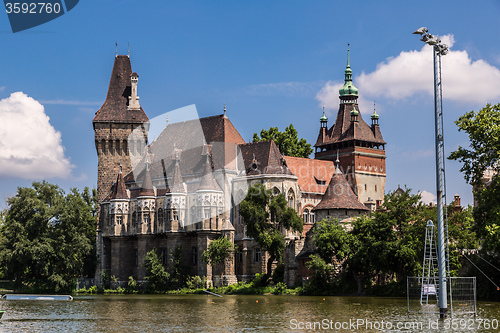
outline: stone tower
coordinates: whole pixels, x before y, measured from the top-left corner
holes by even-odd
[[[346,176],[349,183],[357,196],[359,201],[372,210],[378,207],[382,202],[384,197],[386,173],[385,164],[385,144],[379,126],[379,116],[374,112],[371,117],[372,122],[371,127],[364,121],[359,111],[358,100],[358,89],[352,84],[352,71],[350,67],[348,48],[347,65],[345,72],[345,83],[339,91],[340,105],[335,123],[329,130],[327,124],[328,120],[324,113],[320,119],[321,127],[315,147],[315,158],[319,159],[335,161],[338,155],[340,162],[340,168]]]
[[[101,108],[97,111],[93,121],[93,126],[95,133],[95,144],[98,156],[98,202],[104,200],[111,190],[111,186],[116,179],[121,164],[125,175],[132,171],[133,166],[130,157],[141,155],[147,143],[147,134],[149,127],[149,120],[139,103],[139,98],[137,94],[137,87],[138,77],[137,73],[132,72],[130,58],[126,55],[116,55],[106,99]]]

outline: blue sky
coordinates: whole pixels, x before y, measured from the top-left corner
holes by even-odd
[[[17,186],[29,186],[33,180],[46,179],[67,190],[71,187],[95,187],[97,182],[97,158],[91,119],[105,100],[117,43],[119,54],[126,54],[129,43],[133,70],[140,74],[138,92],[142,106],[150,119],[169,111],[193,104],[201,117],[221,114],[225,102],[229,117],[246,140],[250,140],[254,132],[274,126],[282,130],[291,123],[297,128],[299,135],[314,145],[319,129],[319,120],[324,104],[331,126],[337,113],[338,87],[344,77],[347,43],[351,45],[351,65],[364,119],[368,122],[375,101],[383,136],[387,144],[387,191],[397,189],[398,183],[423,192],[429,200],[435,191],[432,77],[432,52],[412,32],[423,25],[451,45],[451,53],[443,58],[443,86],[445,121],[445,148],[447,153],[468,142],[466,134],[458,132],[453,121],[466,112],[479,109],[488,103],[500,103],[500,44],[496,24],[500,11],[500,2],[492,0],[477,3],[461,0],[432,2],[382,1],[194,1],[82,0],[72,11],[53,21],[32,29],[12,34],[6,14],[0,14],[2,49],[0,73],[0,120],[4,128],[0,133],[0,207],[5,207],[5,198],[15,194]],[[465,204],[472,203],[471,187],[465,183],[457,162],[448,161],[447,166],[448,201],[458,192]]]

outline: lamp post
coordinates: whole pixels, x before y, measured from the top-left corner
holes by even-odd
[[[434,73],[434,98],[435,120],[435,140],[436,162],[436,178],[437,200],[437,218],[438,258],[439,286],[438,299],[439,297],[440,318],[446,318],[448,310],[447,307],[447,250],[447,241],[445,242],[445,232],[447,240],[447,226],[445,231],[444,207],[446,201],[445,190],[444,146],[443,123],[442,98],[441,65],[441,56],[447,54],[449,50],[447,45],[443,44],[439,38],[437,38],[428,32],[427,28],[423,27],[412,33],[420,35],[422,41],[433,47]]]

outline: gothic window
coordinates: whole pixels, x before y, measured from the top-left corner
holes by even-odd
[[[143,216],[143,223],[148,224],[150,223],[150,214],[148,213],[144,213]]]
[[[164,220],[164,210],[161,208],[159,208],[158,211],[158,218],[157,218],[160,225],[163,224]]]
[[[210,219],[211,217],[211,208],[205,208],[204,211],[204,219]]]
[[[166,249],[162,249],[161,252],[161,257],[162,265],[165,266],[168,264],[168,250]]]
[[[243,251],[239,250],[237,253],[237,259],[239,263],[243,263]]]
[[[294,193],[292,189],[290,189],[288,193],[288,199],[287,197],[288,205],[289,207],[294,208],[295,200]]]
[[[123,222],[123,217],[121,216],[117,216],[116,219],[116,224],[121,225]]]
[[[132,225],[135,227],[137,223],[137,212],[134,212],[132,215]]]
[[[307,209],[306,208],[303,212],[303,221],[304,223],[308,223],[309,221],[309,210]]]
[[[273,187],[272,192],[272,194],[276,196],[280,194],[280,191],[277,187]]]
[[[196,247],[192,247],[192,265],[196,265],[198,260],[197,257],[197,249]]]
[[[309,223],[315,223],[315,213],[311,211],[309,215]]]
[[[172,216],[171,213],[172,212],[171,209],[166,209],[165,212],[166,216],[166,220],[167,222],[171,221]]]
[[[179,214],[177,210],[175,208],[173,211],[173,219],[174,221],[178,221],[179,219]]]
[[[261,260],[261,250],[260,248],[256,248],[254,252],[254,258],[255,262],[260,262]]]

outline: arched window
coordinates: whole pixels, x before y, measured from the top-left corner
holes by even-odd
[[[308,223],[309,221],[309,211],[308,209],[304,209],[303,214],[303,221],[304,223]]]
[[[174,221],[178,221],[179,219],[179,215],[177,210],[175,208],[173,211],[173,219]]]
[[[163,224],[164,220],[164,210],[161,208],[159,208],[158,211],[158,222],[160,225]]]
[[[312,210],[309,214],[309,223],[315,223],[315,214]]]
[[[288,206],[292,208],[296,207],[295,206],[295,199],[294,192],[291,188],[288,193],[287,202],[288,200]]]
[[[135,227],[137,223],[137,212],[134,212],[132,215],[132,225]]]

